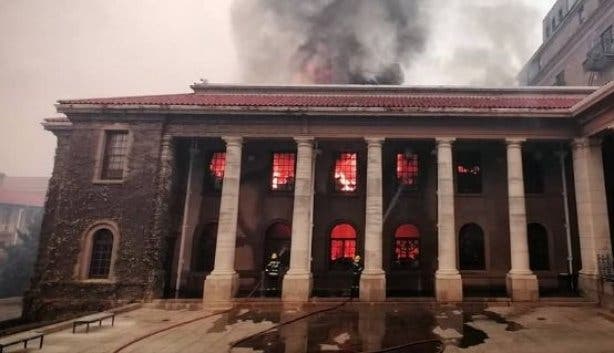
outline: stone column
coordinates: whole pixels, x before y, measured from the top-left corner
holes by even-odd
[[[203,158],[197,145],[195,143],[190,149],[190,160],[188,173],[182,225],[180,242],[179,247],[179,256],[174,280],[175,282],[175,297],[177,298],[183,285],[186,280],[183,275],[190,270],[192,256],[203,256],[203,254],[192,254],[192,247],[195,229],[199,221],[201,211],[202,197],[202,191],[205,169],[205,164]]]
[[[455,139],[448,137],[436,138],[437,148],[438,170],[437,198],[438,200],[438,269],[435,275],[435,289],[437,302],[457,302],[462,301],[463,297],[461,276],[457,268],[457,240],[455,228],[454,195],[452,152],[452,144]]]
[[[538,300],[539,295],[537,278],[530,269],[529,261],[526,214],[521,145],[525,139],[506,139],[507,149],[508,196],[511,263],[511,268],[506,277],[506,283],[508,295],[513,301],[534,301]]]
[[[365,250],[364,269],[360,279],[360,292],[359,296],[361,301],[378,301],[385,300],[386,296],[386,280],[385,273],[382,268],[382,246],[383,208],[382,185],[382,146],[383,138],[377,137],[365,138],[368,146],[367,179],[366,197]]]
[[[573,150],[573,164],[578,227],[582,267],[579,273],[579,288],[584,295],[594,299],[598,299],[599,283],[599,274],[597,260],[597,254],[610,254],[609,225],[602,157],[601,141],[596,139],[580,138],[574,140],[572,144]]]
[[[313,138],[309,137],[295,138],[297,145],[297,156],[293,211],[290,262],[290,267],[283,280],[282,301],[308,301],[312,289],[311,256],[312,219],[313,207],[313,183],[314,161]]]
[[[242,137],[222,137],[226,143],[226,150],[225,167],[220,205],[214,269],[205,280],[204,287],[204,302],[228,301],[235,296],[238,289],[238,275],[234,269],[236,246],[237,225],[241,168],[242,144]]]

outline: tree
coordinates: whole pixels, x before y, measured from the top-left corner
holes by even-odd
[[[16,296],[21,296],[24,291],[28,286],[38,254],[39,237],[41,225],[41,213],[31,218],[26,232],[19,231],[18,236],[21,241],[16,245],[8,245],[0,246],[0,251],[4,251],[6,254],[4,263],[0,267],[0,298]]]

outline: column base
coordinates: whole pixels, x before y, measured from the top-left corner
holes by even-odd
[[[282,301],[287,302],[306,302],[309,300],[312,290],[313,278],[311,273],[286,273],[283,279],[282,290]]]
[[[439,302],[463,302],[463,297],[462,280],[461,276],[458,272],[454,273],[445,273],[437,271],[435,275],[435,288],[436,300]]]
[[[590,273],[583,273],[580,271],[578,278],[578,288],[582,296],[596,301],[600,299],[601,287],[601,282],[600,278],[598,274]]]
[[[227,273],[218,274],[212,273],[206,277],[204,284],[203,297],[203,303],[226,302],[231,301],[236,295],[238,290],[239,280],[238,274],[235,272]]]
[[[386,279],[385,274],[383,271],[380,273],[361,273],[359,292],[359,297],[360,301],[385,301],[386,297]]]
[[[506,277],[506,286],[508,295],[512,301],[538,301],[539,297],[538,281],[536,276],[530,272],[525,274],[508,273]]]

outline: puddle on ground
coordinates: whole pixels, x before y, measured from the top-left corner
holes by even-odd
[[[488,334],[478,328],[480,320],[506,325],[506,331],[516,331],[524,328],[520,324],[507,320],[502,316],[485,308],[433,307],[411,303],[397,304],[392,303],[386,304],[368,305],[351,303],[332,311],[317,313],[300,320],[306,313],[329,307],[334,304],[323,304],[311,307],[305,311],[284,311],[276,307],[258,308],[238,308],[219,317],[207,333],[224,332],[231,326],[240,322],[267,323],[293,322],[241,343],[237,348],[250,348],[258,352],[271,353],[300,352],[359,352],[383,350],[395,347],[400,348],[389,352],[406,352],[425,353],[440,352],[441,342],[447,345],[454,345],[463,349],[484,343],[488,338]]]

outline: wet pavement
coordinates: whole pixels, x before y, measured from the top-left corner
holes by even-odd
[[[243,304],[226,313],[212,316],[167,330],[126,347],[120,352],[192,352],[196,353],[221,352],[247,353],[252,352],[276,353],[329,352],[440,352],[442,348],[447,352],[579,352],[583,353],[614,352],[614,316],[593,306],[563,307],[547,306],[537,307],[517,305],[488,307],[484,305],[442,306],[431,303],[393,303],[377,304],[351,303],[338,307],[339,303],[330,302],[306,305],[299,310],[295,308],[284,308],[278,303]],[[207,312],[188,310],[167,310],[143,308],[117,316],[116,327],[97,328],[88,334],[71,334],[69,330],[48,335],[43,352],[112,352],[127,342],[161,328],[173,326],[184,321],[206,316]],[[330,308],[335,310],[321,311]]]

